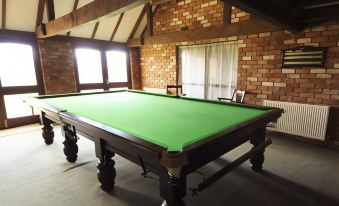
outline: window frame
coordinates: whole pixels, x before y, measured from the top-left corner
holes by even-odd
[[[10,86],[2,87],[1,80],[0,81],[0,129],[10,128],[39,122],[39,116],[37,115],[20,117],[12,118],[8,119],[7,117],[4,98],[5,95],[10,95],[30,93],[37,93],[41,95],[45,94],[45,90],[44,86],[42,68],[40,60],[40,55],[38,47],[38,42],[36,39],[1,36],[0,43],[9,43],[27,45],[32,47],[33,63],[34,63],[36,79],[37,81],[37,85],[25,86]]]
[[[225,42],[220,42],[201,44],[194,44],[184,45],[186,46],[180,45],[176,46],[176,60],[177,64],[176,71],[176,84],[178,85],[182,84],[182,74],[179,73],[182,72],[182,60],[180,56],[181,53],[180,50],[181,47],[198,46],[206,46],[215,44],[219,44],[231,42],[237,42],[235,41],[227,41]],[[206,99],[207,89],[206,84],[204,87],[204,99]],[[239,46],[237,51],[238,53],[238,62],[239,60]],[[205,53],[205,60],[207,59],[207,55]],[[237,87],[237,85],[233,88],[231,89],[236,89]],[[206,79],[207,75],[205,75],[205,81],[206,83]],[[237,68],[237,75],[238,73],[238,66]],[[205,69],[206,67],[206,62],[205,64]],[[237,76],[237,80],[238,82],[238,78]]]
[[[114,44],[112,45],[105,43],[79,42],[73,42],[72,46],[74,65],[75,76],[77,92],[84,90],[99,89],[104,89],[105,92],[112,88],[120,88],[124,87],[131,88],[131,78],[130,57],[128,47],[124,45]],[[77,62],[76,53],[76,49],[91,49],[99,51],[101,56],[102,73],[103,79],[103,83],[92,83],[82,84],[80,83],[78,66]],[[126,52],[127,82],[109,82],[108,72],[108,68],[106,56],[106,51],[113,51],[111,50],[118,51]]]

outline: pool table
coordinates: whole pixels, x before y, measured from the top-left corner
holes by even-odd
[[[75,162],[77,158],[78,147],[77,142],[79,134],[95,142],[95,150],[98,161],[98,179],[104,192],[113,190],[116,173],[113,157],[117,154],[141,166],[142,175],[147,176],[149,172],[159,176],[160,190],[160,195],[164,200],[163,205],[174,206],[186,205],[183,200],[186,194],[186,176],[231,150],[248,141],[253,144],[253,148],[241,157],[202,182],[195,191],[201,191],[216,181],[232,169],[249,159],[253,170],[260,171],[264,160],[264,151],[266,146],[272,142],[265,137],[267,123],[276,121],[281,115],[282,110],[266,107],[198,99],[137,91],[129,90],[120,91],[51,95],[32,97],[25,100],[29,105],[41,112],[42,134],[46,144],[52,144],[54,136],[52,123],[59,123],[62,127],[62,133],[65,138],[64,145],[64,152],[69,162]]]

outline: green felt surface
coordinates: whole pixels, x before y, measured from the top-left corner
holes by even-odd
[[[237,106],[209,103],[199,101],[195,101],[131,92],[121,92],[64,97],[40,99],[44,102],[71,113],[90,119],[111,127],[118,129],[145,140],[164,147],[169,151],[181,151],[186,146],[223,130],[251,119],[270,111]]]

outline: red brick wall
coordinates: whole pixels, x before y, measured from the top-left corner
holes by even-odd
[[[159,88],[166,88],[166,84],[176,84],[176,64],[177,66],[176,57],[176,48],[174,44],[160,44],[158,45],[147,46],[141,48],[140,60],[142,83],[141,81],[142,87]]]
[[[254,103],[261,104],[263,99],[299,102],[304,103],[334,105],[339,105],[339,50],[338,46],[339,36],[339,23],[330,23],[330,24],[308,29],[301,33],[297,34],[282,31],[257,34],[237,37],[244,43],[239,50],[238,83],[239,88],[251,93],[245,97],[245,101],[249,103]],[[324,68],[296,68],[282,69],[280,65],[282,61],[282,54],[281,50],[291,48],[300,45],[311,45],[323,47],[328,47],[328,51],[326,60],[326,64]]]
[[[68,93],[72,92],[76,92],[76,86],[74,68],[73,56],[72,52],[71,43],[67,41],[63,40],[58,40],[44,39],[42,40],[38,40],[43,76],[46,94]]]
[[[183,1],[172,0],[171,2],[159,5],[159,6],[154,16],[154,32],[153,30],[154,35],[164,34],[184,30],[192,30],[198,28],[213,26],[219,26],[223,25],[223,12],[224,6],[223,1],[211,0],[181,0]],[[161,44],[149,46],[145,46],[141,48],[140,58],[141,74],[141,83],[142,87],[160,88],[165,89],[167,84],[176,84],[176,72],[177,68],[176,55],[176,46],[184,44],[198,44],[215,42],[229,40],[233,40],[237,37],[232,37],[228,38],[191,42],[185,42],[177,44]],[[232,23],[249,20],[249,15],[245,12],[233,7],[232,10]]]
[[[267,99],[298,102],[316,104],[339,105],[339,22],[330,22],[321,26],[314,27],[307,29],[303,32],[296,34],[292,34],[285,31],[281,31],[247,35],[241,36],[233,36],[228,38],[210,39],[199,41],[168,44],[149,45],[141,48],[141,59],[142,87],[165,88],[167,84],[172,84],[176,82],[176,47],[182,45],[200,44],[227,41],[238,41],[239,47],[238,88],[249,91],[245,98],[245,102],[255,104],[262,104],[262,99]],[[223,11],[223,3],[220,1],[208,1],[204,0],[180,1],[177,2],[173,1],[164,5],[158,9],[154,17],[154,31],[155,35],[180,31],[183,26],[188,26],[188,29],[200,28],[204,26],[198,17],[202,17],[212,24],[207,26],[214,26],[222,24],[222,15],[217,17],[213,16]],[[302,45],[310,45],[324,47],[328,47],[328,51],[326,61],[327,62],[324,68],[299,68],[281,69],[281,63],[282,49],[286,49]],[[249,20],[249,15],[239,10],[234,8],[232,16],[232,22]],[[187,20],[187,15],[193,15],[198,14],[195,18]]]
[[[250,16],[249,14],[234,7],[232,7],[231,23],[237,23],[237,22],[250,20]]]
[[[154,31],[154,35],[174,32],[184,30],[190,30],[198,28],[213,26],[219,26],[223,24],[223,13],[224,5],[223,1],[217,0],[171,0],[173,1],[163,4],[159,5],[157,11],[154,16],[154,26],[153,24]],[[233,23],[241,21],[249,20],[249,16],[248,14],[233,7],[232,11],[231,22]]]

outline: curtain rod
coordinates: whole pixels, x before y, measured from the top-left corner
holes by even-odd
[[[238,40],[235,41],[230,41],[218,42],[214,43],[198,44],[188,45],[178,46],[180,48],[197,47],[201,47],[215,45],[219,45],[226,44],[224,45],[231,44],[238,44]]]

